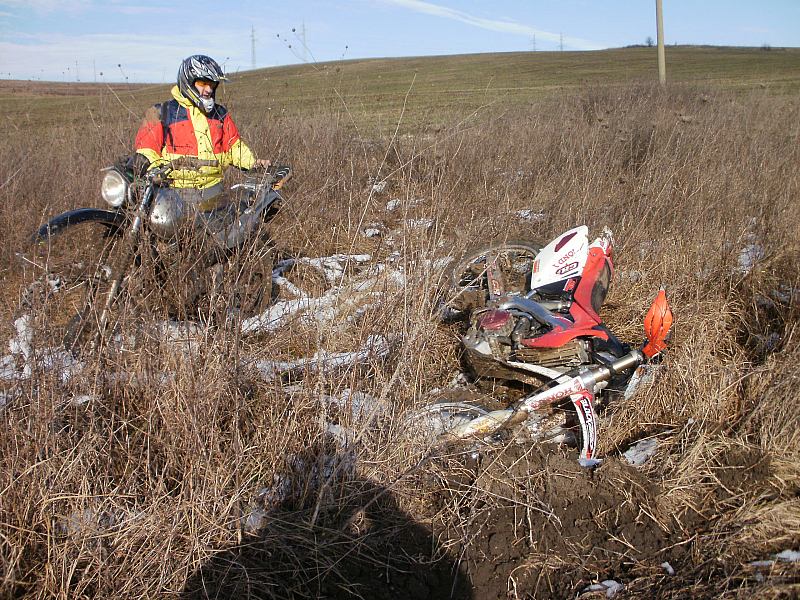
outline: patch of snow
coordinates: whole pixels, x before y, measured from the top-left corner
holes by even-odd
[[[260,508],[255,508],[248,513],[244,519],[243,528],[245,532],[253,534],[256,533],[265,527],[268,519],[268,513],[264,510]]]
[[[636,368],[627,385],[624,391],[624,400],[630,400],[644,386],[650,385],[654,381],[655,375],[661,367],[660,365],[643,364]]]
[[[25,377],[30,377],[32,370],[32,366],[30,362],[32,351],[33,329],[31,323],[31,315],[24,315],[14,320],[14,327],[17,334],[9,340],[9,349],[12,354],[21,355],[23,359],[24,363],[23,373]]]
[[[373,258],[367,254],[358,255],[336,254],[331,256],[314,258],[308,257],[303,257],[295,259],[295,264],[303,264],[317,269],[321,271],[327,283],[331,284],[335,284],[340,282],[347,267],[353,264],[367,263]]]
[[[605,592],[606,598],[613,598],[618,593],[624,589],[624,585],[618,581],[612,580],[605,580],[597,584],[593,584],[581,590],[583,594],[594,592]]]
[[[762,560],[758,561],[752,561],[747,564],[752,567],[761,568],[767,568],[771,567],[775,564],[775,560]]]
[[[370,424],[375,420],[386,415],[388,411],[386,403],[380,401],[373,396],[363,392],[346,389],[338,396],[324,396],[323,399],[328,403],[342,409],[349,410],[350,414],[355,421],[366,424]]]
[[[586,468],[594,468],[599,466],[603,463],[603,459],[591,458],[580,458],[579,461],[580,466]]]
[[[258,498],[267,510],[275,509],[290,497],[292,490],[292,483],[290,478],[285,475],[274,474],[272,486],[262,488],[258,494]]]
[[[306,298],[307,294],[301,289],[286,278],[280,275],[273,274],[272,278],[273,284],[278,286],[283,292],[295,298]]]
[[[96,397],[92,395],[85,394],[83,395],[74,395],[70,401],[71,405],[78,407],[86,405],[91,401],[96,399]]]
[[[333,305],[336,301],[336,295],[330,293],[317,298],[304,297],[276,302],[262,314],[243,320],[240,327],[243,334],[274,331],[287,323],[292,317],[298,313],[319,312]]]
[[[800,551],[789,550],[787,549],[775,555],[778,560],[785,562],[800,562]]]
[[[7,355],[0,358],[0,379],[5,380],[12,380],[20,378],[20,374],[17,368],[16,360],[13,355]]]
[[[522,209],[514,212],[514,215],[520,219],[531,222],[543,222],[546,218],[546,214],[541,211],[537,211],[533,209]]]
[[[387,189],[388,185],[388,181],[385,180],[376,182],[372,186],[372,192],[378,194],[383,193]]]
[[[673,567],[671,566],[669,562],[664,562],[660,565],[670,577],[675,575],[675,571]]]
[[[312,460],[293,454],[288,456],[286,460],[286,468],[283,473],[274,475],[272,484],[261,489],[257,496],[257,500],[263,507],[263,511],[259,512],[255,508],[250,514],[254,515],[251,523],[252,527],[262,527],[270,511],[278,508],[285,502],[310,489],[318,489],[325,485],[335,478],[344,478],[354,475],[356,467],[356,456],[349,452],[337,452],[324,454]]]
[[[394,198],[387,202],[386,207],[386,211],[392,212],[400,208],[402,204],[402,200],[398,198]]]
[[[381,234],[381,230],[377,228],[373,228],[372,227],[368,228],[363,229],[363,236],[368,238],[379,237]]]
[[[641,440],[627,449],[623,454],[623,456],[629,464],[636,466],[642,465],[649,460],[656,451],[658,446],[658,440],[654,438],[650,438]]]
[[[739,273],[747,274],[767,255],[761,245],[754,243],[749,243],[740,252],[738,258],[738,265],[737,269]]]
[[[459,371],[451,380],[448,385],[448,388],[455,388],[466,387],[469,383],[469,378],[467,374],[463,372]]]
[[[434,220],[429,218],[422,218],[420,219],[407,219],[405,223],[409,228],[414,229],[431,229],[434,224]]]
[[[281,361],[259,360],[255,361],[254,365],[265,381],[271,381],[285,374],[298,371],[307,371],[313,373],[329,373],[345,367],[353,366],[377,359],[384,359],[389,353],[389,341],[383,336],[372,334],[358,351],[334,353],[323,350],[317,351],[313,356],[292,361]]]

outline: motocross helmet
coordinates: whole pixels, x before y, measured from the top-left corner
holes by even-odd
[[[207,80],[217,84],[221,81],[226,80],[222,69],[216,61],[206,55],[193,55],[183,60],[179,68],[177,78],[177,83],[180,93],[206,114],[214,109],[216,86],[210,98],[203,98],[198,92],[194,85],[197,80]]]

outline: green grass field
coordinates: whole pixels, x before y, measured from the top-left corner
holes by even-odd
[[[457,121],[501,113],[553,94],[568,93],[595,85],[616,85],[657,81],[656,48],[628,48],[593,52],[534,52],[410,58],[371,59],[271,68],[233,74],[221,93],[221,101],[256,118],[315,115],[321,113],[338,115],[342,126],[392,131],[400,121],[404,130],[450,125]],[[710,47],[667,47],[667,76],[670,84],[708,86],[742,92],[765,88],[776,95],[797,93],[800,88],[800,49],[761,49]],[[32,126],[84,120],[88,113],[102,113],[104,118],[138,115],[145,107],[162,99],[170,86],[149,85],[143,86],[32,83],[12,85],[0,81],[0,96],[9,122]]]

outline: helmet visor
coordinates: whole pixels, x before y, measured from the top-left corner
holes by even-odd
[[[192,81],[195,86],[199,85],[204,87],[209,86],[214,90],[218,87],[219,83],[218,81],[214,81],[207,79],[203,78],[199,78]]]

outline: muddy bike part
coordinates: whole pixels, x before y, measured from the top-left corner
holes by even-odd
[[[434,441],[451,430],[475,419],[489,414],[490,410],[480,403],[472,401],[439,401],[426,406],[414,412],[404,423],[405,435],[423,440],[427,442]]]
[[[455,308],[469,308],[483,305],[488,298],[495,298],[508,293],[525,294],[529,288],[530,276],[535,258],[542,246],[535,242],[512,240],[511,241],[483,246],[469,250],[449,268],[451,292],[451,301]]]
[[[85,221],[77,224],[71,224],[66,234],[50,235],[39,243],[33,264],[43,271],[24,293],[23,302],[31,308],[41,330],[45,330],[69,351],[77,355],[82,347],[90,342],[98,314],[92,310],[104,301],[115,274],[115,267],[120,249],[121,236],[113,225],[98,221]]]
[[[140,239],[143,224],[149,216],[151,206],[155,197],[155,192],[157,188],[155,184],[162,175],[159,171],[150,176],[152,184],[147,186],[137,209],[132,224],[126,233],[122,242],[122,250],[111,285],[104,300],[99,318],[98,334],[102,335],[105,331],[109,320],[109,313],[119,294],[123,281],[136,254]]]
[[[607,364],[578,368],[567,375],[568,379],[522,398],[508,409],[494,411],[458,426],[445,434],[451,439],[483,438],[504,428],[524,421],[532,413],[569,397],[576,408],[583,434],[581,459],[592,459],[595,455],[597,432],[597,420],[593,405],[597,393],[606,387],[612,378],[627,372],[633,372],[638,366],[651,360],[666,348],[666,341],[673,323],[673,315],[662,288],[653,302],[645,318],[645,333],[647,338],[641,350],[636,349]]]

